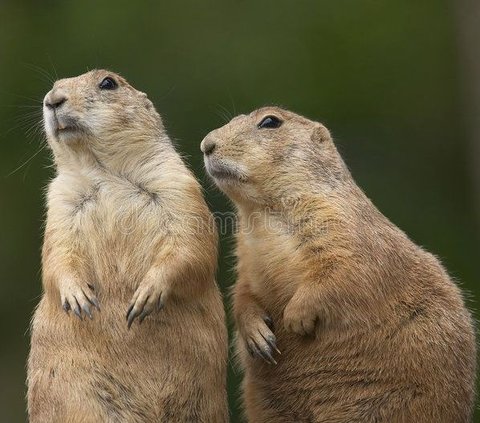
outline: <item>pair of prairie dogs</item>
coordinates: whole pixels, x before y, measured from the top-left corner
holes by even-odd
[[[201,145],[208,173],[236,206],[239,224],[237,235],[238,279],[233,290],[233,309],[237,332],[237,349],[244,372],[243,399],[248,422],[464,423],[471,420],[474,399],[475,341],[472,320],[459,291],[437,259],[413,243],[375,208],[351,177],[325,126],[279,108],[264,108],[239,117],[207,135]],[[199,185],[175,151],[151,102],[117,74],[97,69],[81,76],[57,81],[44,100],[45,129],[58,172],[48,188],[48,211],[43,252],[43,296],[33,318],[31,349],[28,365],[28,401],[30,422],[182,422],[223,423],[228,421],[226,394],[227,337],[221,296],[215,282],[217,235]]]

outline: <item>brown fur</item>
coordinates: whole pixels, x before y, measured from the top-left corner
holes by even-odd
[[[28,364],[28,409],[31,423],[74,422],[227,422],[226,379],[227,341],[223,307],[215,279],[217,252],[217,236],[198,183],[175,151],[151,102],[119,76],[106,71],[92,71],[78,77],[57,81],[44,103],[55,102],[63,96],[68,99],[55,112],[44,106],[45,125],[49,144],[53,152],[57,173],[48,190],[48,209],[43,252],[43,281],[44,293],[33,318],[31,348]],[[100,91],[99,84],[108,74],[118,82],[118,89]],[[128,310],[132,326],[129,330],[125,318]],[[94,310],[97,300],[101,311]]]
[[[238,349],[245,372],[243,397],[248,421],[257,423],[276,422],[453,423],[470,421],[474,402],[475,342],[471,316],[465,307],[460,292],[436,257],[414,244],[407,236],[380,213],[355,183],[335,147],[327,129],[320,124],[279,108],[264,108],[235,118],[225,126],[211,132],[202,143],[207,169],[217,184],[234,202],[238,212],[239,226],[237,236],[238,278],[233,295],[233,309],[238,331]],[[271,114],[284,122],[277,129],[257,127],[263,118]]]

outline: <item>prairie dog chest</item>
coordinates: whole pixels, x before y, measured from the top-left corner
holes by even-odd
[[[134,262],[147,262],[162,236],[162,210],[160,194],[141,185],[123,179],[92,174],[88,175],[63,176],[52,182],[49,195],[48,225],[57,232],[66,231],[74,234],[76,252],[89,257],[103,257],[102,261],[107,265],[112,263],[123,268],[123,263],[128,261],[129,266]]]
[[[297,237],[289,231],[283,223],[274,217],[266,214],[249,221],[249,226],[242,222],[239,243],[239,259],[244,263],[243,267],[248,274],[248,279],[255,294],[259,296],[276,294],[281,297],[292,295],[299,281],[302,270],[302,259],[299,249],[299,243]]]

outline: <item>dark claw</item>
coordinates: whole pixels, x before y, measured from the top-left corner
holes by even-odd
[[[88,304],[86,304],[82,306],[82,309],[88,317],[92,320],[93,320],[93,316],[91,312],[90,308]]]
[[[142,305],[140,310],[133,312],[134,305],[131,305],[127,313],[127,318],[128,326],[129,330],[131,326],[136,317],[143,314],[146,305],[148,301],[149,297],[147,296]]]
[[[73,310],[76,316],[81,320],[83,320],[83,318],[81,314],[81,310],[79,305],[77,301],[77,305],[73,308],[75,309]]]
[[[268,345],[270,349],[280,354],[281,354],[280,350],[277,347],[276,342],[276,338],[273,334],[265,336],[260,332],[259,331],[260,334]]]
[[[132,309],[130,313],[127,317],[127,321],[128,328],[129,330],[134,320],[138,313],[137,312],[133,312],[133,306]]]
[[[276,341],[276,337],[273,335],[269,335],[271,336],[267,336],[267,338],[264,338],[268,344],[270,348],[279,354],[281,354],[280,350],[277,348]]]
[[[252,357],[257,357],[261,356],[260,352],[255,342],[253,341],[249,341],[251,342],[247,342],[247,349]]]
[[[272,356],[270,350],[264,350],[260,347],[253,341],[247,343],[247,349],[252,357],[256,357],[261,358],[265,361],[270,364],[278,364]]]
[[[69,300],[65,300],[64,304],[63,305],[63,309],[66,310],[64,311],[68,313],[71,309],[71,307],[68,301]]]
[[[163,299],[163,295],[160,295],[160,297],[157,304],[157,311],[161,311],[159,310],[163,309],[164,305]]]
[[[277,364],[276,360],[272,357],[269,347],[266,349],[259,348],[259,351],[261,356],[267,363],[272,364]]]
[[[83,292],[83,293],[87,299],[90,304],[91,304],[100,311],[99,303],[96,297],[94,296],[93,295],[91,299],[90,296],[90,295],[84,291]],[[92,290],[93,290],[93,287],[91,285],[87,284]]]
[[[272,318],[269,316],[267,316],[263,318],[263,319],[268,328],[273,332],[274,330],[274,324]]]
[[[100,310],[100,305],[96,297],[93,297],[90,301],[94,306],[95,307],[96,307],[99,312]]]
[[[147,315],[148,316],[150,313],[148,311],[144,310],[139,316],[138,318],[139,320],[139,324],[141,324]]]
[[[131,326],[132,326],[132,324],[135,319],[135,313],[133,313],[128,317],[127,324],[129,330]]]
[[[131,312],[134,306],[134,304],[133,304],[131,305],[130,305],[127,311],[126,315],[126,319],[128,322],[129,318],[129,315]]]
[[[95,291],[95,289],[93,285],[88,283],[87,282],[87,286],[93,291]]]
[[[259,350],[258,352],[257,344],[253,341],[247,341],[247,350],[251,357],[254,358],[259,355]]]

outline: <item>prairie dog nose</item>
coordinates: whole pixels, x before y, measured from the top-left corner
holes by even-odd
[[[200,147],[202,152],[206,155],[208,156],[209,155],[213,152],[216,146],[216,144],[214,140],[212,138],[208,137],[207,136],[202,142]]]
[[[58,108],[64,103],[67,101],[67,97],[65,93],[62,91],[58,89],[54,89],[47,94],[45,98],[44,103],[46,107],[53,110]]]

